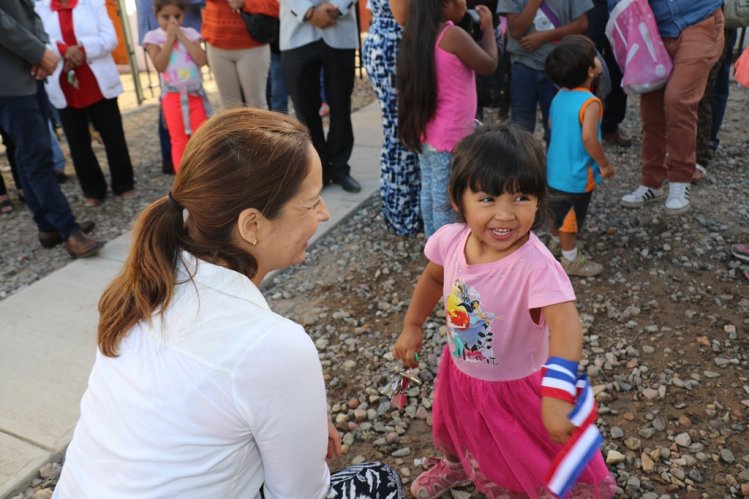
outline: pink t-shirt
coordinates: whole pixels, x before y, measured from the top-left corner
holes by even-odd
[[[166,70],[160,74],[163,87],[167,92],[177,92],[183,88],[190,92],[199,92],[202,88],[202,76],[199,68],[195,63],[186,47],[180,41],[175,41]],[[165,30],[158,28],[145,33],[142,45],[151,44],[163,47],[167,38],[167,34]],[[191,41],[201,40],[201,34],[194,29],[189,27],[179,27],[183,34]]]
[[[537,371],[547,359],[549,331],[542,314],[538,325],[532,321],[530,310],[576,299],[569,279],[559,263],[532,232],[527,242],[513,253],[494,262],[471,265],[466,264],[465,248],[470,229],[466,224],[450,224],[442,227],[426,242],[425,254],[430,261],[444,268],[444,296],[449,348],[457,367],[468,376],[491,381],[518,379]]]
[[[422,142],[430,145],[439,152],[451,152],[459,141],[471,133],[475,125],[475,119],[477,108],[477,97],[475,72],[463,63],[459,57],[442,49],[439,45],[446,31],[454,25],[451,21],[446,21],[445,27],[436,40],[434,52],[435,63],[437,104],[434,115],[426,125],[422,138]]]

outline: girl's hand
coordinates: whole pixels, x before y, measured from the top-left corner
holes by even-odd
[[[395,359],[400,359],[405,367],[414,368],[418,366],[415,354],[421,351],[423,338],[421,327],[411,326],[404,326],[403,330],[393,347],[392,352]]]
[[[180,33],[179,24],[173,20],[168,23],[166,31],[167,33],[167,38],[173,41],[179,37]]]
[[[241,9],[244,5],[244,0],[227,0],[232,10],[237,11]]]
[[[478,4],[475,8],[480,17],[480,25],[481,31],[485,33],[493,31],[493,21],[491,12],[487,6]]]
[[[335,457],[341,457],[342,453],[341,440],[340,435],[338,431],[334,425],[331,418],[329,416],[328,423],[328,433],[329,431],[326,457],[326,461]]]
[[[542,397],[542,420],[544,425],[552,440],[560,444],[565,443],[574,431],[575,427],[569,420],[567,416],[574,406],[565,401],[549,397]]]

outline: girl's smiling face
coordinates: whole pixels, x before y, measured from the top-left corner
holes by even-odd
[[[512,253],[527,241],[538,210],[538,198],[534,195],[505,192],[497,196],[482,192],[475,192],[469,188],[464,191],[462,198],[464,218],[471,231],[466,248],[466,256],[469,263],[484,263],[500,259]]]
[[[178,26],[182,25],[184,12],[180,8],[175,5],[165,5],[160,9],[156,15],[157,21],[161,29],[165,31],[171,22],[176,22]]]

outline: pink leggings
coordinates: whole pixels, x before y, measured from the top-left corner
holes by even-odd
[[[174,92],[170,92],[163,95],[162,100],[162,106],[164,117],[171,141],[172,153],[172,159],[175,171],[179,173],[181,159],[190,136],[186,134],[186,130],[184,125],[179,93]],[[202,96],[191,94],[188,97],[189,116],[191,128],[193,134],[207,119],[207,115]]]

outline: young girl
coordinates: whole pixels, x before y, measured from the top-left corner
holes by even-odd
[[[172,158],[175,172],[179,171],[181,158],[189,138],[208,117],[210,106],[203,88],[200,67],[206,64],[206,54],[200,44],[201,35],[192,28],[181,26],[186,5],[185,0],[154,0],[153,7],[160,28],[147,32],[143,40],[143,44],[161,78],[162,86],[162,107],[172,146]]]
[[[530,229],[542,225],[546,190],[545,154],[531,134],[511,125],[494,128],[482,127],[460,143],[456,149],[449,185],[450,200],[463,222],[444,226],[426,243],[425,253],[429,261],[417,284],[404,323],[403,330],[392,351],[408,368],[417,366],[416,355],[422,347],[422,325],[444,294],[449,339],[441,360],[433,408],[433,435],[435,446],[444,456],[414,481],[410,490],[419,499],[440,497],[447,489],[473,481],[479,491],[489,497],[550,497],[543,482],[551,464],[574,428],[567,416],[574,405],[541,391],[542,366],[558,362],[575,372],[581,356],[582,335],[572,287],[566,273]],[[572,497],[612,497],[616,485],[601,456],[594,448],[594,456],[577,480]]]
[[[462,28],[454,26],[466,13],[466,0],[421,0],[409,2],[408,19],[404,31],[397,64],[397,71],[400,113],[398,119],[402,142],[406,147],[419,153],[421,183],[420,206],[426,235],[430,236],[442,225],[453,222],[455,217],[449,206],[446,190],[452,151],[456,144],[473,130],[477,106],[475,72],[485,75],[493,73],[497,63],[498,53],[492,25],[492,15],[488,8],[482,5],[477,6],[483,36],[479,46]]]

